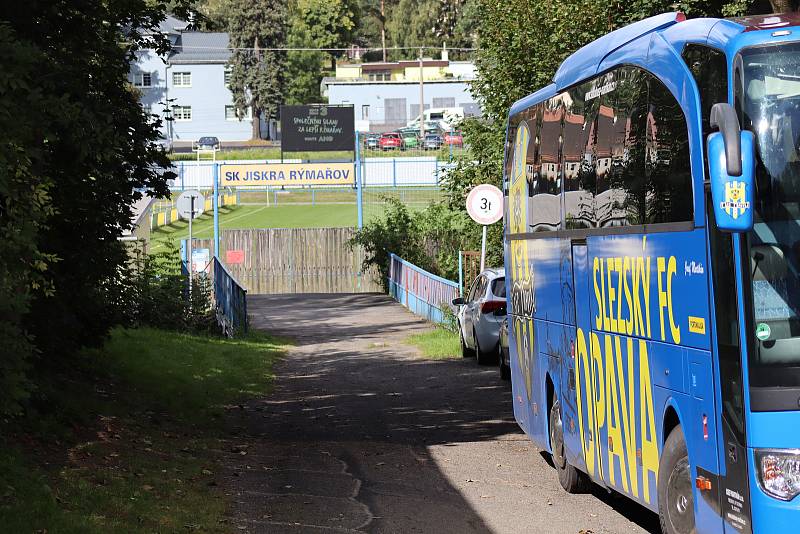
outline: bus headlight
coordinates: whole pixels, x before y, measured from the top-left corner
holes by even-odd
[[[764,449],[755,451],[759,487],[767,494],[779,500],[790,501],[800,493],[800,450],[785,450]]]

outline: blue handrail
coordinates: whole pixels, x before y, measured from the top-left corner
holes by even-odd
[[[450,306],[451,301],[459,296],[459,285],[455,282],[443,278],[428,272],[404,260],[395,254],[390,254],[389,294],[396,300],[405,306],[414,313],[434,322],[442,324],[446,322],[444,309]]]
[[[248,329],[247,308],[247,292],[239,282],[232,276],[216,255],[213,259],[214,287],[214,293],[215,307],[217,320],[225,335],[232,337],[239,334],[246,334]]]

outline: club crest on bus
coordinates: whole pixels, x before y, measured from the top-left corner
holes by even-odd
[[[730,216],[735,219],[744,214],[750,207],[750,202],[746,200],[746,190],[745,183],[740,181],[730,181],[725,184],[725,199],[720,203],[720,207]]]

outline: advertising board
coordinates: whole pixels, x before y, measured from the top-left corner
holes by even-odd
[[[220,186],[225,187],[255,186],[266,187],[334,186],[355,185],[355,172],[353,163],[265,163],[263,164],[221,164],[220,169]]]
[[[354,106],[300,105],[298,106],[281,106],[281,148],[283,152],[304,151],[354,151]]]

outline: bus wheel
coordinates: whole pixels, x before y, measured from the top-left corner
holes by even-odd
[[[552,453],[552,461],[556,468],[561,486],[569,493],[581,493],[586,491],[587,485],[585,476],[577,469],[567,462],[566,455],[564,448],[562,419],[560,413],[560,404],[554,394],[550,411],[549,426],[550,432],[550,442]]]
[[[695,530],[695,522],[693,500],[693,490],[687,449],[681,426],[677,425],[667,438],[660,461],[658,479],[658,500],[659,516],[662,532],[666,534],[693,534]]]

